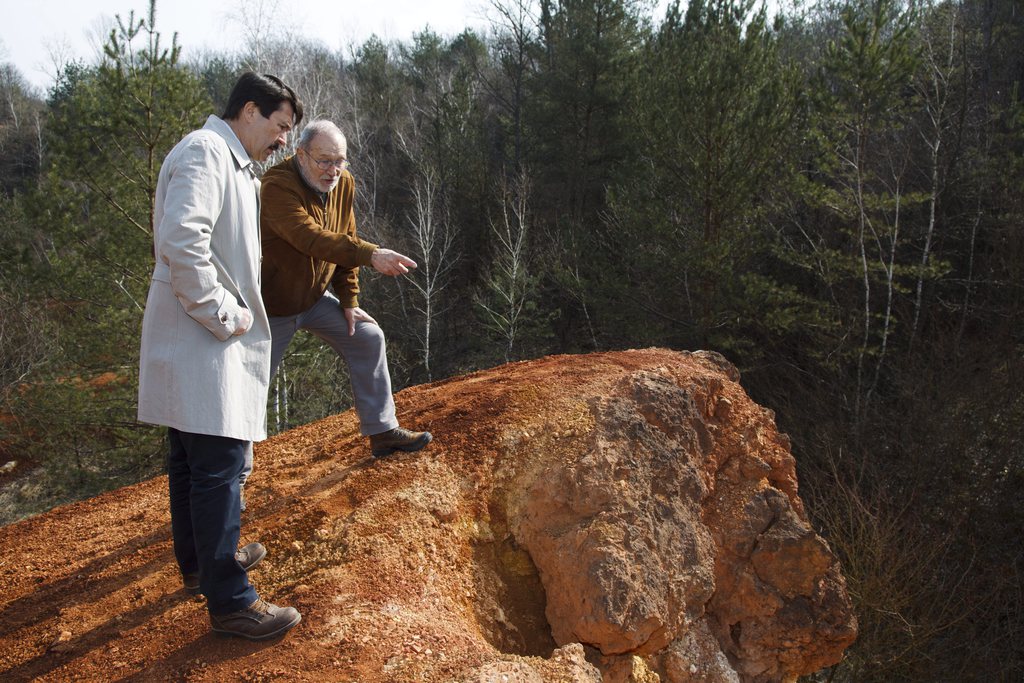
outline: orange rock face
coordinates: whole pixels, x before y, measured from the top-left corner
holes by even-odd
[[[798,496],[794,464],[787,439],[775,429],[772,413],[752,403],[737,385],[738,373],[717,355],[697,353],[681,364],[671,363],[625,374],[605,393],[585,399],[591,423],[567,458],[538,455],[546,464],[518,481],[511,523],[516,539],[533,557],[547,593],[546,613],[556,643],[582,642],[601,651],[605,672],[611,674],[616,655],[644,655],[654,671],[669,681],[787,680],[837,662],[856,634],[856,624],[839,567],[827,544],[811,529]]]
[[[797,492],[793,457],[770,412],[749,401],[733,368],[716,354],[652,350],[542,358],[402,391],[396,398],[403,426],[433,431],[436,440],[423,452],[373,462],[351,411],[281,435],[257,446],[241,542],[261,540],[270,554],[251,576],[264,598],[299,608],[304,621],[279,642],[256,644],[210,636],[202,601],[184,594],[170,548],[164,477],[0,528],[0,680],[298,680],[415,683],[514,681],[643,681],[787,681],[836,662],[856,636],[856,624],[836,559],[809,525]]]

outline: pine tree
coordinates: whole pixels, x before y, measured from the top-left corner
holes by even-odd
[[[638,65],[634,59],[641,39],[640,5],[634,0],[542,0],[540,16],[540,67],[529,83],[527,121],[535,140],[529,165],[539,173],[534,185],[546,208],[547,220],[570,223],[579,226],[594,219],[605,206],[605,189],[619,171],[619,165],[627,156],[626,130],[628,126],[626,104]]]
[[[756,11],[749,0],[696,0],[682,16],[677,3],[669,8],[666,19],[644,49],[644,68],[633,107],[636,126],[634,138],[640,158],[615,185],[613,243],[630,269],[629,281],[646,283],[637,293],[638,312],[649,321],[648,329],[675,344],[713,348],[732,354],[744,354],[736,361],[752,361],[757,339],[750,332],[794,325],[789,296],[765,269],[772,233],[768,220],[774,193],[786,186],[788,151],[795,133],[796,83],[794,72],[779,59],[776,39],[764,9]]]
[[[855,384],[847,401],[855,424],[860,423],[875,394],[897,321],[893,303],[913,275],[914,258],[905,248],[908,222],[917,216],[927,197],[909,184],[906,172],[913,151],[904,130],[911,98],[911,80],[918,62],[913,39],[915,15],[892,0],[873,0],[846,5],[841,12],[843,31],[827,48],[816,90],[814,135],[819,155],[806,176],[805,197],[811,210],[801,228],[807,236],[802,242],[809,267],[815,267],[840,322],[838,360],[851,362]]]
[[[52,471],[70,471],[77,480],[73,487],[76,496],[151,472],[160,465],[157,433],[134,422],[139,329],[152,266],[152,225],[157,177],[162,158],[184,134],[200,125],[209,105],[199,80],[179,63],[180,49],[175,40],[165,49],[155,28],[155,3],[150,4],[148,19],[119,18],[97,66],[68,65],[49,95],[51,116],[47,129],[48,164],[33,219],[48,234],[45,281],[57,349],[44,374],[34,376],[20,408],[26,431],[36,435],[26,446],[49,462]]]

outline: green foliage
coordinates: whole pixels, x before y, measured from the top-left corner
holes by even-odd
[[[0,321],[0,457],[11,459],[26,468],[26,459],[40,452],[31,444],[22,444],[26,428],[25,420],[32,412],[25,409],[25,382],[46,372],[53,364],[58,351],[55,339],[56,328],[47,314],[47,302],[41,291],[35,254],[44,247],[41,237],[34,234],[26,213],[24,203],[18,194],[11,198],[0,196],[0,232],[4,237],[0,242]],[[0,509],[0,521],[6,517]]]
[[[156,430],[135,423],[138,343],[142,312],[152,266],[152,217],[159,162],[184,133],[198,126],[209,105],[196,77],[178,65],[179,46],[162,50],[151,7],[149,20],[119,19],[104,48],[104,60],[95,68],[72,64],[65,68],[50,94],[46,144],[49,155],[38,196],[20,224],[24,233],[40,235],[22,246],[35,245],[23,276],[38,284],[36,297],[46,297],[45,315],[20,319],[45,341],[46,359],[20,374],[21,385],[7,396],[18,427],[13,437],[23,455],[55,476],[62,471],[72,478],[71,489],[86,494],[154,472],[159,465]],[[18,296],[14,311],[24,311],[29,298]]]
[[[160,48],[160,35],[150,24],[131,15],[111,33],[100,66],[90,69],[75,67],[64,70],[51,96],[51,117],[46,135],[51,156],[45,185],[51,198],[39,219],[51,226],[55,244],[53,285],[66,305],[68,315],[87,324],[76,334],[74,360],[88,366],[106,366],[137,338],[137,332],[152,265],[152,226],[157,176],[162,158],[185,133],[199,126],[209,105],[196,77],[178,65],[180,49],[174,41],[169,49]]]
[[[157,175],[162,157],[184,133],[201,123],[201,113],[209,110],[209,103],[195,76],[178,65],[180,47],[173,40],[170,48],[161,48],[159,33],[143,19],[136,21],[133,12],[126,21],[118,17],[119,27],[112,31],[104,50],[105,59],[93,70],[70,69],[62,74],[50,102],[53,115],[48,130],[48,148],[51,153],[51,167],[56,179],[74,185],[95,204],[103,203],[120,224],[132,227],[147,236],[151,234],[153,207]],[[141,39],[145,44],[140,48],[134,44]]]
[[[359,86],[359,106],[367,122],[383,135],[388,131],[395,129],[396,119],[401,115],[402,99],[400,92],[401,81],[393,51],[386,43],[374,35],[358,49],[352,69],[354,77]]]
[[[622,232],[615,244],[637,266],[634,281],[647,282],[644,311],[658,309],[675,321],[691,320],[691,329],[683,331],[681,343],[738,349],[737,313],[753,296],[744,289],[743,273],[759,269],[773,240],[767,218],[773,191],[784,187],[796,111],[797,87],[794,70],[781,62],[764,9],[754,12],[752,2],[691,2],[684,19],[677,5],[670,6],[665,22],[644,48],[644,68],[634,104],[635,147],[642,152],[632,172],[618,179],[612,205]],[[772,276],[762,271],[761,281]]]
[[[894,0],[854,0],[842,8],[841,14],[844,30],[839,39],[828,46],[824,62],[830,88],[818,92],[845,116],[868,126],[872,120],[888,118],[900,104],[900,96],[917,64],[911,40],[916,18],[912,9],[906,9]]]
[[[225,109],[232,89],[242,69],[238,65],[236,60],[226,56],[216,54],[208,56],[202,61],[191,69],[196,73],[202,84],[201,90],[208,96],[212,104],[211,112],[219,116]]]
[[[636,48],[641,42],[639,4],[631,0],[542,0],[539,22],[541,56],[537,73],[529,80],[526,119],[534,141],[528,165],[538,171],[536,185],[539,196],[558,207],[559,214],[575,224],[593,220],[602,204],[606,188],[627,155],[627,111],[625,107],[639,66]]]
[[[478,97],[480,64],[486,57],[486,49],[478,37],[468,31],[449,41],[444,41],[435,34],[426,31],[415,36],[411,49],[402,51],[402,70],[410,89],[410,126],[402,145],[407,154],[416,157],[413,164],[420,174],[428,172],[435,176],[445,209],[456,226],[475,223],[470,230],[460,231],[462,239],[473,239],[481,226],[479,213],[484,196],[488,193],[486,144],[484,136],[482,104]]]
[[[101,63],[68,65],[42,107],[13,72],[0,75],[3,197],[0,201],[0,347],[5,405],[0,448],[40,466],[35,508],[145,475],[156,468],[163,448],[157,432],[132,424],[138,325],[150,267],[150,217],[157,166],[171,144],[222,106],[241,63],[279,74],[297,87],[311,115],[335,118],[348,135],[361,235],[420,260],[416,274],[392,280],[363,269],[360,300],[386,330],[394,387],[553,352],[654,345],[721,350],[742,369],[744,386],[791,433],[807,507],[843,560],[863,634],[844,662],[815,680],[1018,680],[1024,668],[1020,505],[1024,326],[1024,108],[1022,102],[1024,16],[1010,3],[905,4],[894,0],[829,0],[775,19],[751,0],[701,0],[672,6],[656,25],[633,0],[496,0],[493,32],[445,37],[426,30],[406,44],[369,39],[347,58],[320,45],[260,35],[239,54],[208,54],[186,69],[179,64],[176,44],[163,50],[150,24],[130,17],[112,35]],[[298,335],[271,390],[270,429],[285,429],[350,407],[345,363],[313,336]]]
[[[536,22],[532,14],[532,4],[527,0],[509,0],[505,2],[495,2],[491,4],[499,17],[494,26],[494,34],[491,39],[491,67],[484,76],[484,83],[495,109],[495,125],[498,131],[494,141],[500,151],[500,165],[514,174],[520,171],[525,159],[530,153],[529,144],[532,138],[527,133],[525,117],[528,82],[537,70],[542,51],[538,38]]]
[[[906,171],[917,142],[907,135],[910,107],[913,102],[910,80],[919,63],[914,44],[915,13],[887,0],[848,3],[840,9],[841,30],[825,52],[813,91],[809,153],[814,154],[798,183],[802,207],[784,238],[791,247],[782,258],[818,281],[818,289],[832,305],[835,369],[855,378],[846,396],[853,406],[852,422],[856,430],[879,387],[900,321],[901,299],[911,290],[913,281],[939,269],[920,268],[920,246],[907,237],[920,233],[927,216],[924,209],[929,195],[915,186],[915,178]]]

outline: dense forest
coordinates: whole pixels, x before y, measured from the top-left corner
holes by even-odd
[[[815,681],[1018,681],[1024,679],[1024,318],[1024,4],[1019,0],[825,0],[772,15],[751,0],[695,0],[657,17],[642,0],[492,0],[489,30],[447,37],[425,30],[406,43],[373,39],[337,52],[297,35],[274,34],[266,17],[249,17],[246,48],[184,59],[176,38],[159,33],[158,13],[119,16],[99,58],[64,64],[46,94],[35,92],[11,64],[0,65],[0,448],[0,464],[14,462],[0,480],[0,523],[158,474],[163,468],[164,432],[134,421],[140,322],[152,266],[151,219],[161,159],[180,137],[220,110],[235,79],[244,69],[277,74],[298,90],[309,119],[331,118],[347,132],[361,235],[417,259],[419,270],[397,281],[363,270],[361,304],[385,327],[396,388],[543,354],[657,346],[720,351],[741,370],[744,386],[792,438],[804,499],[816,525],[842,559],[860,620],[861,636],[842,663]],[[298,338],[273,382],[267,413],[274,433],[351,407],[345,364],[313,337]]]

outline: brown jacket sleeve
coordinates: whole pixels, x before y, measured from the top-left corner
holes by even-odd
[[[356,269],[360,266],[370,265],[372,253],[379,246],[360,239],[355,235],[354,198],[354,184],[350,181],[335,190],[343,193],[340,204],[342,231],[336,232],[322,228],[325,215],[315,216],[305,205],[299,189],[288,184],[274,182],[266,183],[262,189],[262,228],[265,232],[278,236],[298,251],[313,258],[336,264],[342,269]]]

